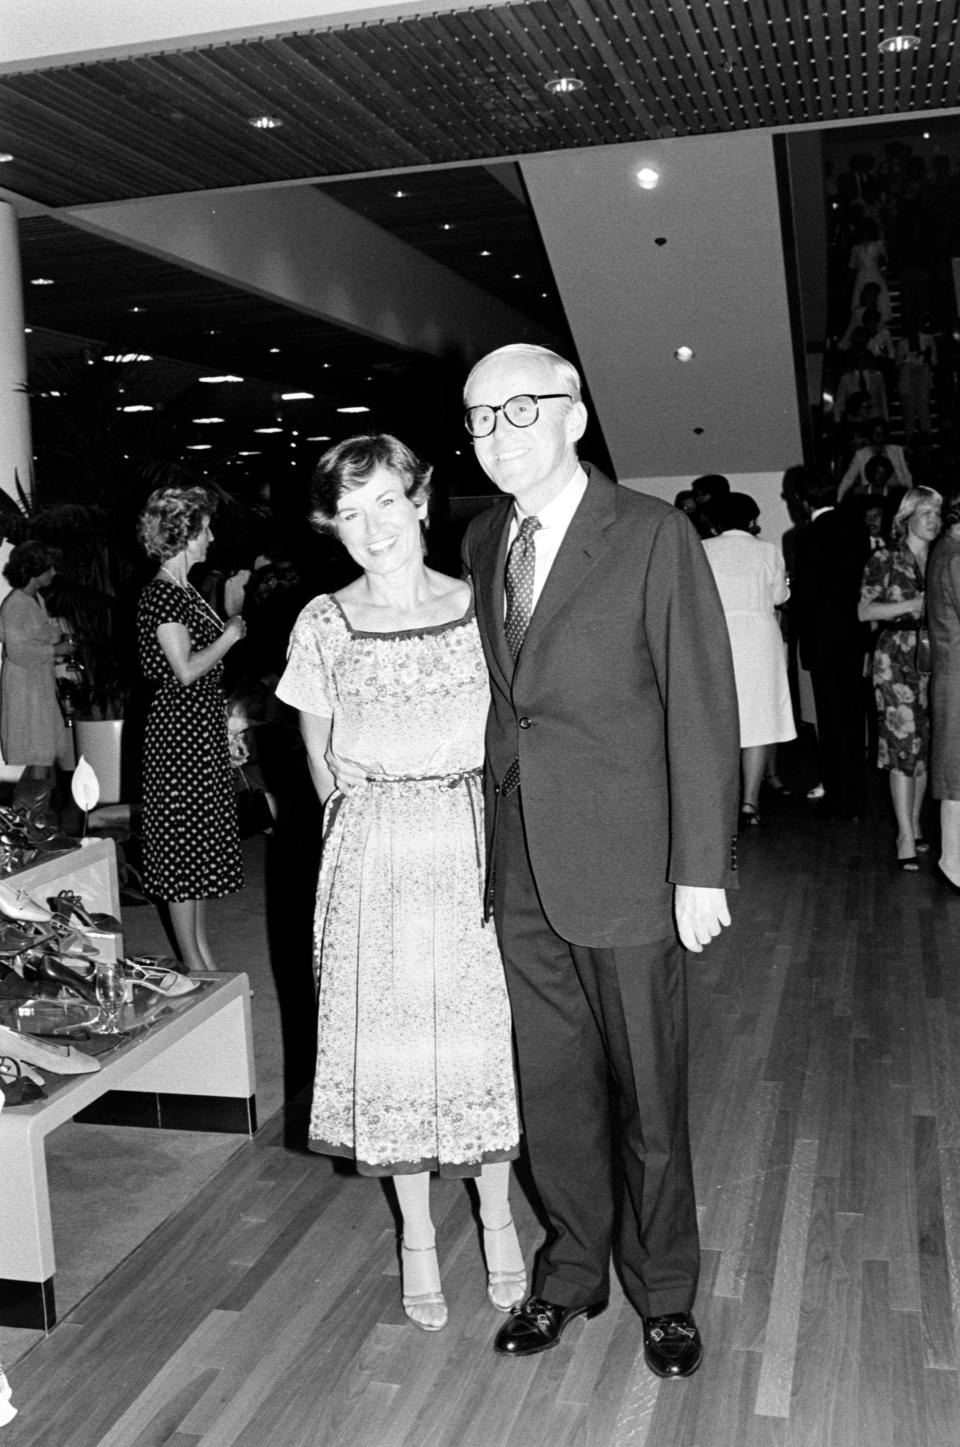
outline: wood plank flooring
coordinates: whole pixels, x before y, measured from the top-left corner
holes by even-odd
[[[19,1418],[2,1432],[4,1447],[479,1447],[947,1447],[960,1443],[960,904],[937,885],[929,863],[914,877],[892,867],[892,834],[880,791],[862,824],[814,822],[801,802],[776,802],[769,825],[741,840],[742,879],[733,928],[690,966],[692,1021],[691,1101],[704,1271],[696,1313],[708,1348],[703,1370],[687,1383],[660,1383],[644,1367],[638,1322],[617,1286],[604,1316],[574,1323],[557,1349],[527,1362],[504,1362],[489,1349],[499,1318],[488,1306],[471,1198],[458,1183],[439,1182],[435,1200],[450,1327],[431,1337],[406,1324],[400,1305],[393,1215],[385,1190],[286,1144],[282,1121],[270,1125],[11,1371]],[[541,1235],[533,1209],[517,1188],[516,1220],[531,1257]]]

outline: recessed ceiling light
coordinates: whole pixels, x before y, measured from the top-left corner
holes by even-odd
[[[573,76],[559,76],[546,82],[545,87],[550,94],[563,95],[571,94],[582,89],[584,85],[583,81]]]
[[[512,274],[512,279],[517,280],[522,280],[522,273],[518,273]]]
[[[659,173],[655,168],[648,166],[643,166],[636,173],[636,180],[642,189],[653,189],[658,185],[660,177]]]
[[[248,124],[254,128],[260,130],[270,130],[278,128],[283,125],[283,121],[279,118],[272,115],[266,114],[248,118]]]
[[[260,434],[278,434],[283,430],[279,427],[272,426],[268,427],[263,427],[254,429],[255,433]]]
[[[203,376],[196,379],[201,383],[213,383],[217,384],[236,383],[241,383],[244,379],[238,376],[226,374],[224,375],[217,375]]]
[[[403,199],[409,194],[400,188],[393,193],[396,199]]]
[[[441,229],[447,232],[452,231],[454,228],[451,223],[444,223],[441,225]]]
[[[128,308],[130,313],[135,314],[143,313],[144,309],[138,305],[134,305]]]
[[[306,438],[306,441],[311,442],[325,442],[331,440],[330,435],[317,435]]]
[[[483,250],[479,253],[481,257],[487,258],[491,256],[492,252],[488,250]]]
[[[292,400],[313,400],[315,394],[305,391],[295,391],[281,394],[281,400],[287,401]]]
[[[0,152],[0,164],[14,161],[14,154],[7,152]]]
[[[354,405],[352,406],[343,406],[336,409],[338,413],[347,414],[360,414],[369,412],[370,408],[363,405]]]
[[[30,284],[36,286],[46,286],[53,285],[55,281],[51,278],[45,277],[35,277],[30,279]]]
[[[133,413],[152,412],[154,409],[152,405],[144,404],[129,404],[118,409],[125,413]]]
[[[899,33],[884,38],[879,45],[879,52],[885,54],[897,54],[918,48],[920,44],[920,37],[913,35]]]
[[[693,349],[688,346],[682,345],[675,350],[674,355],[677,360],[683,362],[691,361],[695,356]]]
[[[125,353],[121,354],[107,354],[101,359],[107,363],[126,364],[153,362],[153,355],[137,353]]]
[[[268,350],[270,354],[279,354],[281,348],[277,347],[272,347]]]
[[[212,444],[189,444],[185,450],[212,450]]]
[[[237,455],[242,457],[251,456],[257,456],[262,455],[261,452],[254,450],[241,450]]]
[[[220,417],[202,417],[192,419],[193,423],[198,425],[215,424],[219,424],[224,422],[224,419]]]

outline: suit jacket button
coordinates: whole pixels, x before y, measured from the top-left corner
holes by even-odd
[[[532,725],[532,721],[527,717],[521,717],[519,720],[519,727],[522,729],[529,729]]]

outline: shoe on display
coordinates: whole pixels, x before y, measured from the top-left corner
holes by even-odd
[[[94,1073],[100,1070],[99,1060],[70,1045],[63,1045],[40,1039],[25,1033],[19,1033],[0,1024],[0,1053],[11,1056],[43,1070],[62,1075]]]

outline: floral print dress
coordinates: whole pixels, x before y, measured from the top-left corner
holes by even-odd
[[[874,652],[872,677],[879,718],[877,767],[911,775],[926,768],[930,730],[927,675],[918,672],[915,663],[918,636],[917,619],[909,627],[883,626],[877,636]],[[909,548],[904,544],[899,547],[872,555],[865,568],[860,598],[862,603],[908,601],[923,593],[924,581],[920,566]]]
[[[316,965],[319,977],[318,1051],[309,1136],[311,1150],[354,1158],[361,1174],[379,1175],[435,1169],[448,1176],[476,1175],[484,1162],[515,1157],[519,1134],[513,1070],[509,1005],[494,927],[483,923],[481,766],[489,687],[473,609],[451,623],[388,634],[354,630],[333,595],[322,595],[303,609],[292,635],[287,666],[276,692],[283,702],[333,722],[332,745],[336,754],[375,768],[381,776],[345,797],[335,792],[326,807],[315,922]]]

